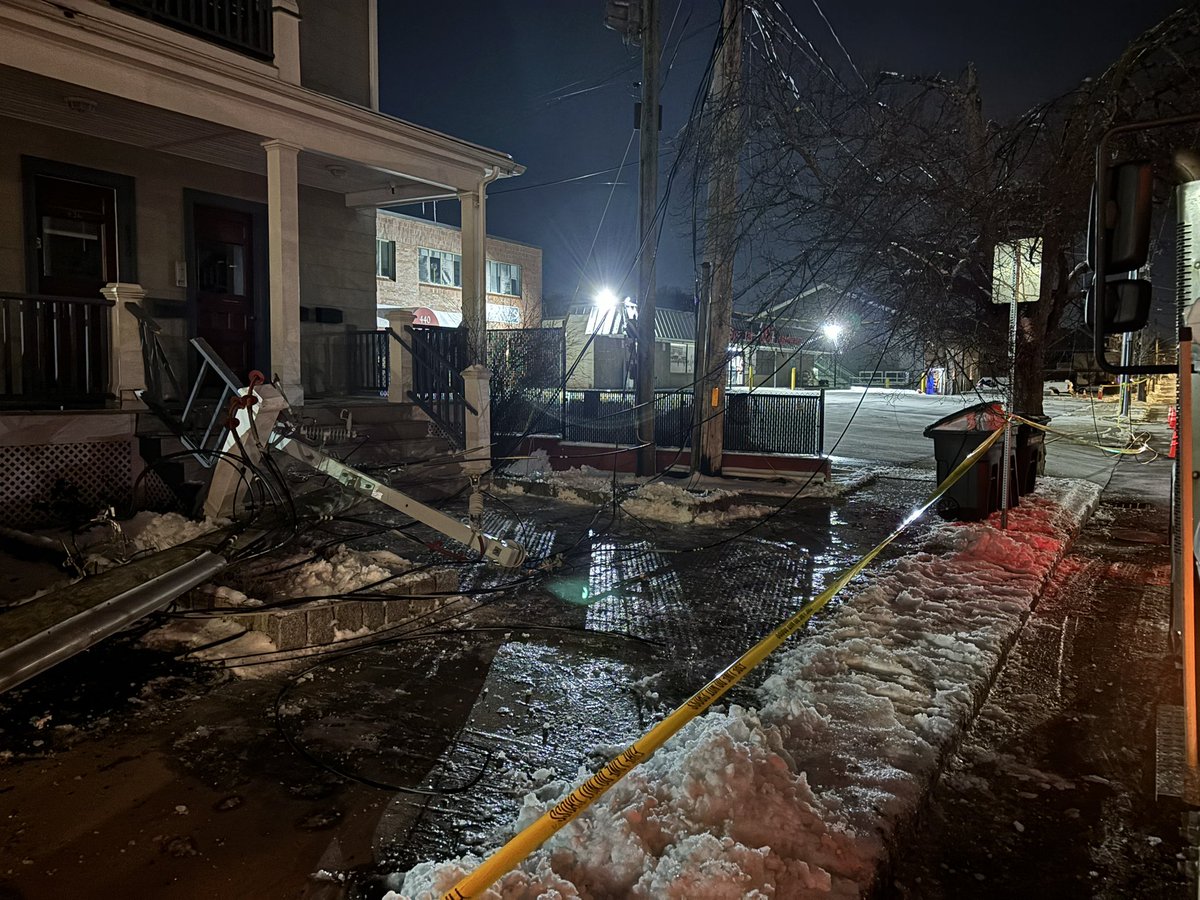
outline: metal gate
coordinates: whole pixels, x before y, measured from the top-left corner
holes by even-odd
[[[565,370],[565,334],[563,328],[532,328],[488,331],[488,365],[490,370],[491,424],[494,456],[508,455],[522,437],[535,434],[562,436]]]

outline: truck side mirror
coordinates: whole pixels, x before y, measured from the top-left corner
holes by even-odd
[[[1108,229],[1106,271],[1110,273],[1128,272],[1143,267],[1148,258],[1153,196],[1152,166],[1145,162],[1130,162],[1118,165],[1111,172],[1110,192],[1105,213],[1105,224]]]
[[[1088,292],[1085,307],[1085,324],[1103,336],[1138,331],[1148,323],[1151,292],[1149,281],[1119,277],[1145,265],[1148,259],[1152,204],[1153,174],[1151,164],[1144,162],[1127,162],[1107,171],[1107,187],[1104,210],[1097,210],[1097,189],[1093,187],[1089,220],[1088,257],[1092,268],[1103,272],[1104,286],[1094,282]],[[1095,230],[1104,227],[1104,259],[1101,267],[1095,265]],[[1104,301],[1098,301],[1102,289]]]
[[[1152,284],[1143,279],[1128,279],[1106,283],[1103,310],[1100,320],[1105,335],[1135,332],[1145,327],[1149,319],[1152,297]],[[1098,285],[1093,284],[1088,293],[1085,311],[1085,325],[1095,329],[1098,325],[1095,314]]]

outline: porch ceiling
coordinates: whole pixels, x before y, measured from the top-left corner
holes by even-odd
[[[0,65],[0,116],[21,120],[216,165],[266,176],[266,154],[261,146],[262,137],[145,104],[84,88]],[[343,194],[383,191],[393,187],[418,192],[437,190],[415,180],[380,171],[355,162],[302,151],[299,157],[298,179],[301,184]]]

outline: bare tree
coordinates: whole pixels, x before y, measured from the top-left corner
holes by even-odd
[[[742,191],[733,228],[739,239],[738,292],[742,309],[825,318],[837,310],[802,308],[815,284],[836,284],[843,299],[887,327],[877,339],[894,347],[927,348],[929,358],[956,359],[962,364],[1005,371],[1007,307],[992,303],[992,262],[995,243],[1020,238],[1038,238],[1043,262],[1039,302],[1022,306],[1017,359],[1017,409],[1040,414],[1044,347],[1069,304],[1081,296],[1086,272],[1084,239],[1095,145],[1102,131],[1116,122],[1196,110],[1200,102],[1200,12],[1183,8],[1133,41],[1105,73],[1005,124],[985,119],[980,85],[972,66],[955,79],[881,72],[872,79],[844,77],[820,56],[778,5],[753,5],[746,40],[753,56],[742,99],[744,143],[740,164]],[[695,184],[729,161],[698,155]],[[696,148],[712,147],[699,124]]]

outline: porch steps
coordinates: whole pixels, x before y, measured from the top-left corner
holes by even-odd
[[[337,457],[352,451],[354,460],[363,463],[390,465],[419,466],[421,472],[440,482],[456,481],[462,474],[461,463],[452,446],[420,409],[411,403],[389,403],[385,401],[362,401],[340,405],[332,401],[327,404],[305,406],[302,413],[303,420],[318,427],[327,427],[336,435],[338,426],[344,424],[341,414],[342,410],[349,410],[355,436],[347,439],[340,437],[326,442],[324,449]]]
[[[402,466],[411,469],[405,489],[410,489],[414,480],[427,482],[420,492],[431,498],[451,493],[461,487],[464,479],[460,460],[449,443],[415,405],[352,398],[348,400],[317,401],[296,411],[297,418],[306,426],[305,440],[340,458],[352,453],[354,462],[378,466]],[[190,456],[174,456],[184,450],[180,440],[152,412],[139,414],[137,425],[138,448],[143,460],[177,500],[181,513],[197,515],[211,473]],[[342,410],[349,410],[354,436],[346,436]]]

